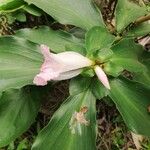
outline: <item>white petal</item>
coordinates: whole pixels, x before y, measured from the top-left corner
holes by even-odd
[[[49,47],[48,47],[45,45],[41,45],[41,51],[44,57],[44,61],[41,67],[40,72],[40,73],[36,75],[33,82],[37,85],[46,85],[48,81],[53,80],[62,80],[69,79],[80,74],[82,68],[89,66],[90,66],[94,63],[91,60],[85,57],[78,53],[70,51],[57,54],[52,53],[49,51]]]
[[[64,65],[63,72],[70,71],[70,70],[74,70],[89,66],[91,66],[93,63],[91,60],[86,57],[85,57],[78,53],[70,51],[66,51],[68,52],[63,52],[55,55],[55,57],[56,57],[58,61],[62,62]]]
[[[39,74],[35,76],[33,82],[35,85],[39,86],[43,86],[47,84],[47,80],[45,80],[42,76],[41,78],[41,74],[40,76]]]
[[[45,69],[45,70],[36,75],[33,81],[33,83],[39,86],[43,86],[47,84],[48,81],[53,79],[59,76],[59,72],[54,72],[53,70],[49,69]]]
[[[41,51],[45,59],[45,60],[49,59],[50,51],[49,52],[49,47],[43,44],[41,46],[40,44]]]
[[[101,67],[97,66],[96,65],[94,69],[95,71],[95,72],[99,79],[102,83],[107,89],[110,89],[110,87],[108,79],[105,73]]]
[[[60,80],[64,80],[72,78],[80,74],[82,70],[83,69],[77,69],[77,70],[65,72],[60,74],[58,77],[53,79],[54,80],[59,81]]]

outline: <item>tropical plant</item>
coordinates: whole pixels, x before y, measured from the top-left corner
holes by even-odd
[[[103,19],[101,12],[95,4],[90,0],[23,0],[1,0],[0,7],[0,12],[5,14],[30,6],[38,8],[37,13],[42,10],[52,17],[61,24],[67,24],[75,26],[73,32],[68,32],[60,30],[55,31],[45,25],[34,29],[20,29],[13,35],[0,36],[0,147],[4,147],[28,129],[34,121],[36,117],[40,107],[44,93],[48,87],[48,80],[49,84],[72,78],[69,85],[69,92],[70,96],[66,100],[55,113],[46,127],[40,131],[32,147],[33,150],[96,150],[96,137],[97,133],[96,126],[96,100],[103,100],[104,97],[110,97],[115,104],[128,128],[135,133],[150,136],[150,78],[150,54],[140,44],[136,43],[134,39],[140,36],[144,36],[150,32],[150,25],[148,22],[150,15],[148,9],[148,5],[141,5],[128,0],[121,0],[115,1],[116,5],[109,23]]]

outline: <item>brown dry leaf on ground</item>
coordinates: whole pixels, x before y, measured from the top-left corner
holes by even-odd
[[[132,138],[135,145],[137,149],[138,150],[139,150],[143,147],[142,146],[141,144],[144,138],[142,135],[134,134],[136,133],[131,132]]]

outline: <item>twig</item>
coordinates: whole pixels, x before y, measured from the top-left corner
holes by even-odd
[[[144,22],[150,20],[150,14],[149,14],[145,16],[143,16],[137,19],[134,23],[136,25]]]

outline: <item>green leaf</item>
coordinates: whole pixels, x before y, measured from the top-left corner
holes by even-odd
[[[41,96],[40,93],[44,90],[43,88],[31,87],[24,87],[26,88],[18,89],[12,89],[4,92],[0,99],[0,143],[0,147],[6,146],[8,144],[27,130],[34,121],[39,109],[40,105]]]
[[[28,148],[28,140],[26,138],[24,139],[21,141],[20,140],[18,147],[17,145],[17,150],[29,149]]]
[[[35,16],[36,16],[40,17],[42,14],[42,10],[41,10],[35,6],[33,5],[25,5],[23,8],[25,11]]]
[[[148,107],[150,106],[150,102],[149,100],[150,96],[150,92],[140,84],[135,83],[125,79],[115,79],[111,81],[111,89],[109,95],[115,103],[123,118],[125,122],[129,129],[136,133],[146,135],[146,136],[150,136],[150,115],[148,111]]]
[[[144,72],[140,73],[134,73],[133,76],[133,80],[140,83],[144,85],[148,88],[150,88],[150,53],[145,51],[141,56],[140,61],[144,66],[145,64],[146,70]]]
[[[14,11],[23,7],[26,3],[22,0],[0,0],[0,12],[3,12]]]
[[[59,22],[63,24],[69,24],[74,25],[78,27],[80,27],[84,29],[89,29],[94,26],[104,26],[104,24],[101,15],[100,17],[100,12],[97,11],[97,10],[92,3],[92,1],[90,0],[53,0],[49,1],[45,0],[24,0],[30,4],[32,3],[33,4],[40,8],[47,13],[57,20]]]
[[[127,36],[132,37],[136,37],[143,36],[149,33],[150,33],[150,23],[146,22],[144,23],[142,23],[138,25],[133,26],[129,31],[128,30]]]
[[[148,70],[146,71],[141,73],[137,73],[133,74],[133,80],[142,84],[148,88],[150,89],[150,70]]]
[[[93,79],[92,80],[92,85],[91,86],[93,94],[96,98],[100,100],[101,99],[104,97],[106,97],[108,94],[108,89],[105,88],[99,80],[100,79],[95,78]]]
[[[17,31],[16,36],[24,38],[31,41],[35,43],[48,45],[52,51],[57,52],[55,53],[66,51],[66,48],[71,47],[76,47],[77,51],[79,49],[83,49],[83,41],[66,32],[62,31],[55,31],[45,26],[43,26],[37,29],[22,29]]]
[[[56,150],[96,150],[96,144],[95,146],[96,136],[96,119],[95,117],[96,113],[95,102],[95,98],[89,89],[85,91],[80,93],[79,94],[70,96],[67,100],[57,111],[54,115],[49,123],[39,134],[33,145],[32,150],[51,150],[49,149]],[[82,124],[75,121],[72,125],[71,119],[75,114],[75,112],[79,112],[83,107],[87,107],[88,110],[84,115],[87,121],[89,121],[89,125]],[[69,128],[72,127],[75,131],[75,133]]]
[[[6,13],[5,15],[7,19],[7,23],[9,24],[13,24],[15,21],[16,20],[22,22],[26,22],[26,17],[25,13],[19,10],[17,10],[15,11],[10,13]]]
[[[11,15],[18,21],[22,22],[26,22],[26,17],[25,13],[21,12],[15,12],[15,13]]]
[[[81,73],[82,76],[85,77],[93,77],[95,74],[94,70],[92,69],[94,68],[84,68],[82,72]]]
[[[145,15],[149,13],[146,11],[146,7],[141,7],[132,2],[128,0],[118,0],[116,8],[116,13],[115,11],[116,19],[116,28],[118,32],[120,32],[126,28],[129,24],[133,22],[140,17]]]
[[[142,54],[143,52],[143,47],[140,45],[136,43],[135,43],[133,38],[125,38],[123,39],[113,46],[112,45],[111,51],[112,49],[116,57],[121,57],[119,56],[123,57],[124,56],[126,58],[136,58]]]
[[[112,49],[114,53],[112,58],[110,60],[112,63],[117,65],[129,71],[134,72],[141,72],[146,70],[145,66],[141,63],[139,62],[138,57],[142,54],[143,50],[143,47],[140,45],[135,43],[133,39],[124,39],[122,40],[111,48]]]
[[[123,70],[123,66],[122,68],[121,65],[116,64],[118,63],[114,63],[110,61],[108,61],[104,66],[104,70],[106,73],[106,74],[116,77],[120,75],[124,69]]]
[[[100,62],[104,62],[109,60],[113,55],[113,51],[110,49],[108,48],[104,48],[100,50],[97,50],[95,54],[95,58],[97,58]]]
[[[15,38],[11,36],[6,36],[8,37],[1,37],[0,40],[0,93],[5,90],[11,88],[19,88],[25,86],[23,85],[32,84],[32,83],[33,80],[35,75],[39,72],[43,59],[43,58],[40,52],[39,48],[40,47],[35,44],[23,39],[19,38]]]
[[[68,51],[74,51],[81,54],[85,56],[86,55],[86,51],[85,47],[84,47],[80,45],[76,45],[72,44],[68,45],[70,44],[66,45],[65,50]]]
[[[73,95],[83,92],[88,89],[91,83],[92,79],[93,78],[79,76],[75,78],[74,78],[70,81],[69,90],[70,95]]]
[[[106,28],[98,27],[99,26],[95,27],[94,27],[87,32],[86,37],[86,44],[87,52],[90,53],[99,49],[110,47],[110,46],[113,42],[114,40],[114,36],[109,33]]]
[[[141,72],[146,71],[146,69],[144,65],[137,60],[132,59],[128,58],[113,58],[112,61],[113,63],[116,62],[114,63],[121,67],[131,72]]]

